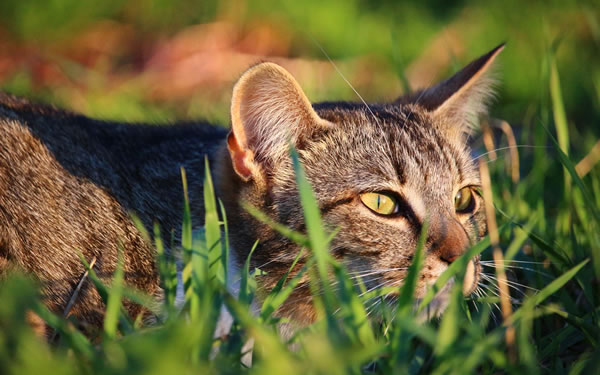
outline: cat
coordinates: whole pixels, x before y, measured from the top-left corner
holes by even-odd
[[[257,239],[259,244],[251,260],[251,267],[259,267],[267,274],[260,277],[260,290],[269,291],[290,266],[300,248],[243,209],[239,202],[246,202],[267,214],[271,219],[302,232],[305,228],[289,152],[290,143],[295,147],[316,195],[325,226],[340,229],[331,242],[331,253],[353,273],[369,275],[366,285],[400,285],[412,258],[424,220],[428,221],[424,266],[416,286],[415,297],[420,298],[446,268],[470,246],[485,234],[486,227],[478,173],[466,141],[492,95],[490,69],[503,45],[478,58],[446,81],[386,104],[331,102],[311,104],[294,78],[282,67],[268,62],[255,65],[243,74],[234,87],[231,103],[231,131],[204,123],[183,123],[161,126],[100,121],[0,93],[0,273],[6,274],[13,269],[20,269],[39,280],[45,303],[51,311],[61,314],[85,270],[78,253],[88,261],[95,259],[94,269],[102,281],[109,282],[116,268],[118,249],[123,248],[125,283],[153,296],[160,293],[154,250],[133,223],[129,212],[134,212],[149,230],[156,221],[164,233],[181,228],[183,205],[180,167],[187,171],[192,222],[201,227],[204,215],[202,188],[205,155],[214,174],[216,195],[223,201],[227,213],[234,266],[239,268]],[[104,305],[96,289],[86,282],[71,309],[71,315],[93,327],[102,326]],[[305,325],[317,319],[306,288],[300,286],[277,313]],[[470,294],[478,283],[481,268],[477,258],[470,261],[462,292]],[[435,299],[440,314],[452,280]],[[134,317],[142,311],[141,306],[126,302],[127,311]]]

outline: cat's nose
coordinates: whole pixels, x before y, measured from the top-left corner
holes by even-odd
[[[441,232],[438,238],[438,248],[435,250],[438,252],[440,259],[450,264],[460,257],[467,250],[469,243],[468,238],[464,230],[460,224],[455,222],[447,223],[446,230]]]
[[[441,258],[445,261],[449,263],[451,263],[458,259],[462,253],[454,252],[449,252],[441,254]]]

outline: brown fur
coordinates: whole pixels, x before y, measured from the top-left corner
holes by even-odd
[[[0,94],[0,272],[16,265],[41,281],[47,306],[56,313],[62,312],[84,270],[78,256],[79,252],[88,260],[97,257],[96,271],[107,284],[115,269],[118,249],[123,248],[127,283],[153,295],[159,288],[152,245],[146,243],[128,215],[134,211],[149,229],[156,219],[165,234],[181,226],[182,200],[180,166],[187,170],[194,225],[203,225],[202,184],[204,155],[208,155],[215,174],[217,195],[224,201],[230,224],[230,241],[239,263],[245,259],[256,238],[260,243],[251,264],[268,272],[261,280],[263,290],[269,290],[287,269],[299,250],[297,246],[254,218],[240,207],[241,200],[252,204],[279,222],[301,231],[305,230],[288,149],[290,141],[298,150],[308,178],[315,191],[327,227],[341,229],[332,244],[332,253],[347,265],[350,272],[381,271],[369,278],[367,285],[398,285],[406,274],[424,219],[430,222],[425,265],[416,293],[420,297],[454,258],[485,233],[485,223],[479,195],[473,215],[455,214],[454,195],[464,186],[479,185],[478,173],[471,159],[464,135],[470,130],[469,118],[482,112],[484,101],[490,94],[485,72],[501,48],[496,48],[447,81],[414,97],[404,97],[391,104],[325,103],[311,105],[294,78],[282,68],[270,63],[257,65],[244,74],[234,89],[232,104],[232,131],[228,138],[225,131],[202,123],[155,126],[102,122]],[[94,326],[101,326],[104,306],[93,286],[85,285],[71,313]],[[402,199],[401,214],[390,218],[374,214],[358,198],[362,192],[392,192]],[[306,288],[300,287],[280,312],[304,323],[315,319]],[[138,306],[127,305],[132,316],[140,312]]]

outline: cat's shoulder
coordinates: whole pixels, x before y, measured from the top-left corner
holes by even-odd
[[[21,96],[17,96],[4,91],[0,91],[0,117],[8,117],[32,115],[59,116],[75,115],[74,113],[58,108],[52,105],[40,103],[30,99]]]

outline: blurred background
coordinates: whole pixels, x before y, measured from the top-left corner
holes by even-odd
[[[243,71],[253,64],[267,60],[281,64],[297,78],[311,100],[359,100],[327,58],[327,53],[343,74],[367,101],[385,101],[443,78],[502,42],[508,43],[500,58],[498,96],[490,114],[507,121],[525,135],[541,123],[551,128],[549,77],[555,70],[568,121],[571,148],[585,156],[600,134],[600,8],[598,2],[552,1],[425,1],[413,2],[350,0],[338,1],[306,0],[302,1],[230,0],[108,0],[92,2],[76,0],[1,0],[0,5],[0,89],[100,118],[157,123],[185,119],[204,119],[227,126],[230,95],[233,84]]]

